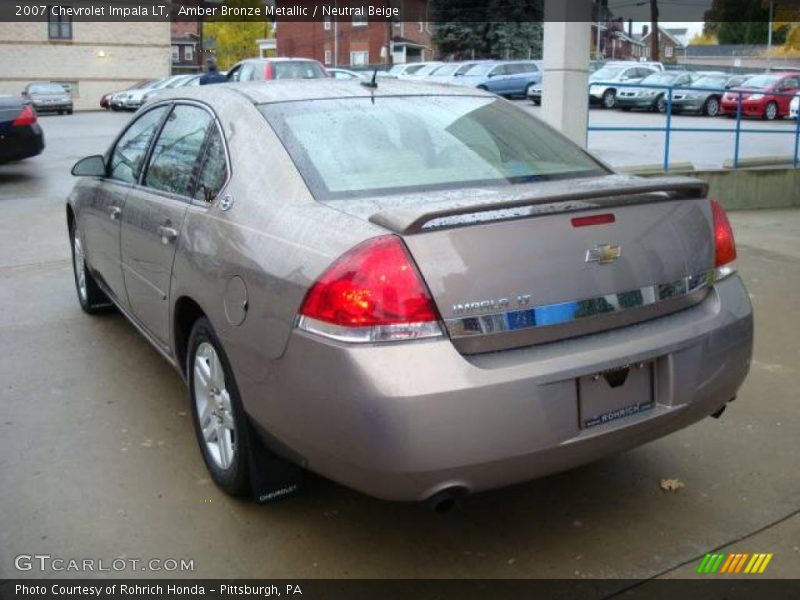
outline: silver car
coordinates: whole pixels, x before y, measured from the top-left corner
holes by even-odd
[[[644,179],[617,174],[542,122],[497,96],[474,89],[382,80],[374,88],[328,79],[179,88],[142,107],[103,156],[86,157],[72,169],[80,178],[67,199],[66,210],[78,300],[88,314],[116,306],[185,378],[200,449],[214,481],[227,492],[270,500],[293,493],[305,468],[376,497],[406,501],[431,499],[446,507],[456,496],[520,482],[585,463],[656,439],[724,409],[748,373],[754,337],[751,304],[733,263],[737,250],[722,206],[707,198],[707,184],[690,178]]]

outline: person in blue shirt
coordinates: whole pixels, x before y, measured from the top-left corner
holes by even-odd
[[[226,82],[227,81],[226,77],[219,72],[216,62],[214,58],[209,58],[207,61],[207,72],[200,78],[199,85],[206,85]]]

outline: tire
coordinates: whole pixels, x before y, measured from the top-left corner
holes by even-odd
[[[711,95],[706,101],[702,109],[701,114],[711,117],[715,117],[719,115],[720,105],[719,99]]]
[[[777,102],[772,101],[767,104],[764,114],[764,119],[769,121],[773,121],[777,119],[779,112]]]
[[[615,108],[616,104],[616,90],[608,89],[603,94],[601,100],[601,105],[606,109],[611,109]]]
[[[657,99],[654,105],[654,111],[662,114],[666,113],[667,108],[666,103],[667,105],[664,95],[660,95]]]
[[[58,112],[58,116],[59,114],[60,116],[64,114],[64,112],[65,111],[61,110],[56,111]]]
[[[70,243],[72,251],[72,259],[74,280],[79,303],[83,311],[89,314],[95,314],[106,311],[113,306],[106,294],[101,290],[86,263],[81,239],[74,225],[70,231]]]
[[[532,100],[533,103],[537,106],[541,106],[541,99],[537,100]]]
[[[72,115],[73,113],[73,109],[69,109],[67,112],[68,115]]]
[[[215,484],[231,496],[241,497],[252,493],[249,473],[250,439],[249,427],[229,361],[209,321],[203,317],[194,322],[189,340],[186,369],[190,402],[197,441],[209,472]]]
[[[478,84],[477,89],[484,91],[488,91],[488,88],[484,85],[479,85]]]

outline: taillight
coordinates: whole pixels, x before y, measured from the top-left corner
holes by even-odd
[[[733,267],[729,265],[736,259],[736,249],[733,231],[724,209],[718,201],[712,199],[711,202],[715,247],[715,264],[718,278],[724,277],[734,272]]]
[[[420,275],[402,240],[395,236],[389,235],[371,239],[355,247],[334,262],[313,285],[307,294],[299,311],[298,328],[334,339],[351,342],[376,342],[428,338],[442,335],[438,312]]]
[[[273,66],[271,62],[267,62],[266,64],[265,71],[265,80],[272,80],[273,78]]]
[[[35,124],[37,120],[36,114],[31,105],[25,105],[21,112],[13,122],[12,125],[17,126],[27,126]]]

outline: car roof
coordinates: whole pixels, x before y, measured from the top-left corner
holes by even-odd
[[[310,62],[319,62],[312,58],[298,57],[256,57],[252,58],[244,59],[239,63],[250,62],[295,62],[299,61]]]
[[[320,100],[326,99],[413,96],[429,95],[444,96],[472,96],[494,98],[494,94],[470,87],[457,87],[434,83],[387,79],[378,79],[378,87],[374,89],[354,82],[327,78],[325,79],[313,79],[279,80],[229,83],[189,88],[175,88],[160,96],[158,100],[177,99],[181,98],[210,101],[221,100],[227,95],[236,94],[245,98],[256,105],[286,102]]]

